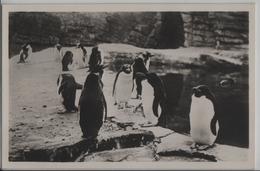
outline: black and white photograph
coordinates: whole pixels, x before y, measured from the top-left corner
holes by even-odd
[[[3,58],[3,97],[4,101],[3,126],[3,155],[3,163],[6,168],[51,168],[60,167],[66,169],[68,164],[85,169],[102,168],[127,168],[166,169],[187,168],[198,169],[202,168],[219,169],[250,169],[254,168],[254,36],[254,4],[234,5],[208,5],[208,8],[202,6],[168,4],[162,5],[112,5],[51,6],[37,5],[31,6],[27,5],[21,6],[10,5],[3,6],[3,37],[6,41]]]

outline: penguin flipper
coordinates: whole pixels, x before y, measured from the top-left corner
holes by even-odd
[[[65,86],[65,84],[61,84],[58,90],[58,94],[59,94],[64,90]]]
[[[152,108],[153,110],[154,115],[157,117],[159,116],[158,113],[159,99],[157,98],[155,98],[153,102]]]
[[[112,96],[114,96],[116,83],[119,75],[122,71],[121,69],[116,75],[113,86]]]
[[[211,132],[214,133],[212,134],[216,136],[217,134],[217,118],[214,116],[211,121],[210,126]]]
[[[76,83],[76,89],[82,89],[83,87],[84,86],[78,83]]]
[[[107,105],[106,100],[104,94],[102,94],[102,97],[104,102],[105,114],[105,122],[107,119]]]
[[[132,88],[131,92],[133,92],[134,88],[134,79],[132,79]]]

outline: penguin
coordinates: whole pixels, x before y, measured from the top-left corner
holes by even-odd
[[[152,57],[151,53],[147,51],[147,52],[143,54],[143,58],[145,66],[147,70],[148,71],[149,71],[150,63],[150,58]]]
[[[200,85],[196,87],[193,87],[193,91],[191,99],[190,115],[190,133],[192,140],[193,138],[194,143],[191,148],[195,148],[199,150],[204,150],[208,148],[213,146],[217,137],[219,128],[219,123],[216,108],[216,100],[213,94],[208,87],[209,86],[204,85]]]
[[[32,48],[30,44],[31,43],[27,43],[23,45],[21,50],[19,54],[19,58],[20,56],[18,63],[25,63],[26,61],[30,61],[30,57],[32,53]]]
[[[68,66],[72,64],[73,62],[73,53],[70,51],[66,51],[62,59],[62,71],[69,71],[69,70]]]
[[[116,75],[113,86],[112,96],[113,96],[115,101],[115,105],[118,105],[118,109],[121,109],[125,107],[129,107],[128,102],[131,97],[133,84],[133,74],[132,69],[130,64],[124,64],[121,68]],[[124,106],[121,105],[123,104]]]
[[[59,43],[55,45],[53,51],[54,51],[53,54],[54,52],[54,56],[56,60],[57,61],[61,61],[62,56],[63,58],[63,52],[62,47]]]
[[[57,80],[57,86],[58,94],[61,95],[62,101],[62,103],[66,111],[62,113],[70,112],[74,112],[78,111],[78,109],[75,105],[76,91],[78,89],[82,89],[83,87],[82,85],[76,82],[74,77],[72,74],[66,73],[62,73],[64,74],[60,74]]]
[[[102,65],[102,60],[101,53],[98,48],[97,46],[96,46],[92,48],[92,50],[88,63],[90,70],[92,70],[92,68],[98,65]]]
[[[79,48],[81,52],[81,60],[83,61],[82,66],[83,67],[86,65],[84,64],[88,62],[87,59],[87,51],[85,47],[80,43],[78,43],[77,46],[77,48]]]
[[[148,125],[155,125],[164,127],[166,126],[167,106],[166,104],[167,100],[166,91],[163,82],[156,73],[148,73],[143,75],[146,79],[145,78],[142,82],[143,89],[142,100],[141,99],[142,103],[144,117],[148,120]],[[142,74],[138,74],[137,76],[141,76],[142,78]]]
[[[91,139],[95,139],[98,135],[98,133],[103,123],[103,120],[106,120],[107,116],[107,106],[105,97],[103,93],[102,87],[101,80],[98,74],[92,73],[91,73],[87,76],[80,98],[79,103],[80,115],[80,119],[79,123],[83,134],[83,138]]]
[[[144,78],[142,77],[136,77],[137,72],[138,73],[142,73],[144,74],[148,73],[148,71],[145,66],[143,59],[140,57],[139,57],[135,59],[133,65],[133,78],[135,82],[136,86],[136,95],[137,93],[136,97],[137,99],[141,99],[142,91],[142,85],[141,83]]]

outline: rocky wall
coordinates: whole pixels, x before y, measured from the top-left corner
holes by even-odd
[[[155,12],[120,12],[109,13],[105,12],[95,13],[80,13],[76,12],[72,13],[27,13],[10,13],[10,21],[9,25],[10,29],[9,40],[9,44],[22,44],[28,41],[35,45],[53,45],[58,42],[68,46],[74,46],[78,41],[87,46],[94,45],[100,43],[124,43],[134,45],[138,47],[166,49],[173,48],[177,48],[181,46],[199,46],[214,47],[222,49],[228,49],[243,44],[248,44],[248,13],[244,12]]]
[[[205,46],[214,47],[220,49],[227,49],[231,48],[240,47],[239,45],[248,44],[248,39],[249,23],[248,12],[183,12],[182,17],[184,22],[185,40],[185,46]]]

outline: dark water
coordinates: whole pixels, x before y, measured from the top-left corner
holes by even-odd
[[[220,126],[219,135],[217,141],[219,143],[234,145],[242,147],[248,147],[249,139],[249,98],[248,75],[247,69],[232,72],[228,71],[210,71],[203,69],[175,69],[171,67],[163,66],[151,66],[150,71],[158,73],[164,81],[169,101],[168,107],[170,112],[168,114],[166,127],[182,133],[189,133],[189,115],[191,100],[192,87],[203,84],[207,85],[215,95],[217,100],[217,108],[219,116],[219,122]],[[233,86],[224,88],[219,85],[220,80],[231,78],[235,81]]]

